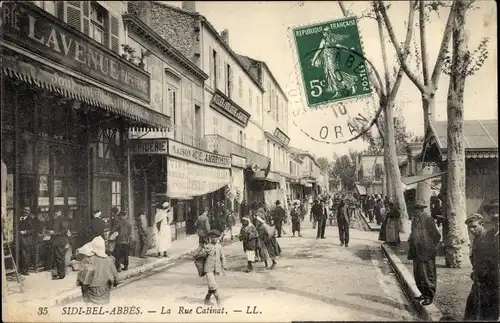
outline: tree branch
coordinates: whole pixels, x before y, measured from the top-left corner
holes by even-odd
[[[376,15],[376,19],[378,28],[378,32],[381,48],[382,56],[384,67],[385,89],[385,93],[390,93],[391,88],[390,85],[390,81],[388,61],[385,42],[383,30],[382,18],[381,18],[379,10],[376,9],[377,4],[373,0],[372,5]]]
[[[448,48],[448,45],[451,37],[453,18],[454,20],[454,15],[455,1],[450,9],[450,11],[445,29],[441,43],[437,59],[434,68],[431,79],[432,86],[437,87],[446,57],[445,53]]]
[[[398,45],[399,43],[394,32],[393,28],[382,0],[378,0],[378,7],[383,18],[389,35],[398,57],[402,68],[405,73],[408,77],[415,85],[421,93],[425,93],[425,86],[421,83],[417,77],[409,68],[406,59],[408,54],[408,50],[407,46],[403,49]],[[415,11],[415,6],[412,0],[409,4],[409,10],[407,32],[407,39],[408,37],[408,33],[412,31]]]
[[[424,85],[428,86],[429,82],[429,69],[428,64],[427,41],[426,34],[425,11],[425,7],[424,0],[419,0],[419,17],[420,37],[422,68],[424,82]]]

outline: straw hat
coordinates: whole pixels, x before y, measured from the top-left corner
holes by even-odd
[[[468,216],[467,217],[465,221],[465,224],[468,224],[474,221],[484,222],[484,219],[482,215],[481,214],[475,213],[476,214],[471,214]]]
[[[210,230],[207,234],[209,237],[212,236],[220,237],[221,233],[217,230]]]

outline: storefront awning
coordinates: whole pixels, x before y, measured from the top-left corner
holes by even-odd
[[[438,177],[445,173],[446,172],[442,172],[438,173],[423,175],[406,177],[402,177],[401,180],[403,183],[404,184],[408,186],[409,185],[414,184],[433,178]]]
[[[102,88],[91,83],[64,73],[64,67],[54,68],[19,54],[10,54],[8,50],[3,49],[2,68],[4,74],[22,81],[76,100],[92,105],[131,119],[146,125],[162,128],[170,128],[171,124],[170,118],[164,115]]]
[[[355,184],[356,189],[358,194],[361,195],[365,195],[367,194],[365,186],[359,184]]]
[[[260,171],[255,172],[253,179],[256,180],[263,180],[276,183],[280,183],[281,179],[281,177],[279,174],[271,172],[268,173],[266,177],[265,172],[265,171],[262,170]]]

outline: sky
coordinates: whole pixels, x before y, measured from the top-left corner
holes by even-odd
[[[196,10],[207,18],[218,31],[229,29],[229,43],[232,49],[238,53],[260,60],[265,61],[289,98],[289,111],[293,110],[297,100],[292,98],[297,94],[296,60],[295,48],[291,45],[289,28],[343,18],[342,13],[336,1],[306,1],[302,3],[297,1],[280,2],[264,1],[243,2],[221,1],[196,1]],[[465,108],[464,119],[497,119],[497,63],[496,6],[494,1],[483,1],[479,0],[474,3],[479,8],[468,12],[466,26],[469,37],[469,48],[475,49],[483,37],[489,37],[489,56],[479,72],[467,78],[466,83],[464,103]],[[347,153],[349,149],[362,150],[367,147],[366,143],[358,140],[345,144],[332,145],[313,141],[303,134],[300,128],[307,133],[317,128],[317,121],[299,117],[294,119],[299,126],[295,126],[292,122],[293,117],[289,115],[289,126],[290,146],[308,150],[317,157],[326,157],[331,159],[333,153],[342,154]],[[408,130],[415,135],[423,135],[423,118],[420,93],[411,81],[405,75],[397,96],[396,103],[405,119]],[[365,19],[358,23],[365,56],[373,62],[381,74],[383,70],[383,63],[381,57],[381,47],[378,35],[376,22],[371,19]],[[443,11],[438,14],[433,14],[427,26],[427,44],[431,72],[434,65],[449,11]],[[408,13],[408,3],[404,1],[393,1],[388,12],[398,40],[402,42],[405,36]],[[446,101],[449,79],[444,73],[440,79],[436,97],[436,120],[446,120]],[[370,2],[358,1],[345,1],[346,8],[358,16],[370,7]],[[386,46],[390,62],[396,62],[394,47],[387,41]],[[417,68],[416,60],[410,60],[410,65],[421,81],[421,71]],[[419,42],[418,30],[414,29],[413,46],[417,46]],[[181,8],[181,1],[164,1]],[[389,63],[391,71],[397,65]]]

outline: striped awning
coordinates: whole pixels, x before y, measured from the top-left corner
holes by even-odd
[[[10,55],[7,51],[3,51],[2,56],[2,70],[4,74],[12,78],[16,78],[22,81],[76,100],[81,101],[86,103],[126,117],[149,126],[165,129],[171,127],[171,121],[169,117],[134,102],[114,93],[108,91],[90,83],[30,59],[21,55]]]

